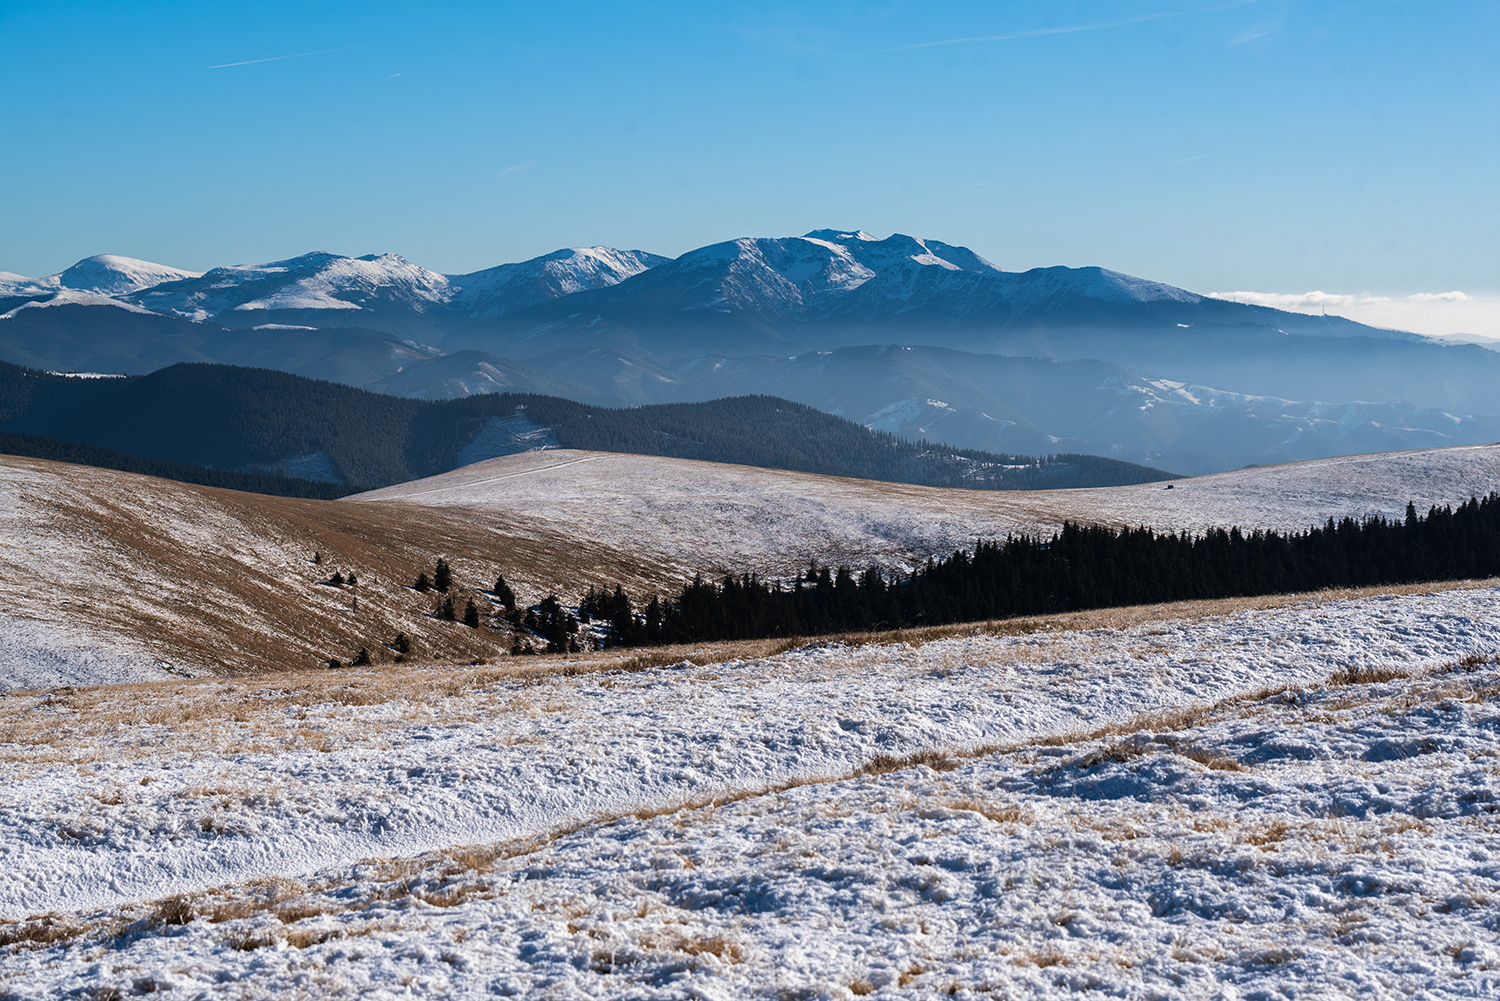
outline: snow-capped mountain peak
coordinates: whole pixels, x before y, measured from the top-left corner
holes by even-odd
[[[154,287],[134,296],[132,300],[154,310],[200,320],[233,312],[331,310],[344,311],[398,308],[421,315],[449,302],[455,294],[446,276],[424,269],[395,254],[348,257],[322,252],[314,252],[281,261],[216,268],[198,277]]]
[[[101,254],[80,261],[57,276],[59,285],[63,288],[109,295],[125,295],[168,282],[200,277],[202,273],[189,271],[125,256]]]
[[[35,295],[70,290],[107,296],[126,295],[166,282],[200,277],[201,273],[188,271],[139,259],[117,255],[101,254],[81,260],[63,272],[40,278],[29,278],[0,271],[0,295]]]
[[[910,261],[922,266],[932,266],[950,270],[993,272],[1001,270],[967,248],[950,245],[935,240],[921,239],[897,233],[881,240],[862,230],[852,233],[826,229],[809,232],[805,238],[821,241],[841,247],[862,264],[878,273],[890,267]]]
[[[468,274],[447,276],[458,292],[454,304],[472,318],[492,318],[514,310],[569,294],[611,286],[666,262],[667,258],[637,250],[624,251],[602,246],[583,248],[566,248],[527,261],[503,265]]]

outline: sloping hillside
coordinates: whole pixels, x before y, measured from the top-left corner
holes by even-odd
[[[452,563],[459,606],[470,596],[490,607],[477,588],[490,586],[502,570],[525,602],[578,579],[619,577],[650,588],[672,582],[625,551],[499,513],[477,525],[462,512],[262,496],[38,459],[0,457],[0,631],[8,651],[0,660],[0,689],[211,673],[224,674],[316,667],[332,656],[348,662],[362,646],[387,663],[395,654],[385,647],[402,631],[415,643],[414,657],[456,661],[495,656],[505,638],[432,617],[437,594],[419,594],[407,586],[440,555]],[[355,587],[322,584],[336,572],[358,577]]]
[[[937,489],[662,458],[562,450],[503,457],[439,476],[359,495],[357,501],[466,511],[473,519],[520,516],[553,526],[553,530],[646,553],[681,575],[752,570],[774,578],[804,571],[809,555],[823,562],[880,563],[897,568],[1012,533],[1049,534],[1065,521],[1195,532],[1218,526],[1299,531],[1332,517],[1379,515],[1400,518],[1409,500],[1424,511],[1433,504],[1455,504],[1500,486],[1500,444],[1346,457],[1243,470],[1160,484],[1077,490],[989,492]]]
[[[395,634],[404,632],[416,643],[415,657],[452,661],[497,657],[509,649],[510,635],[487,614],[498,610],[487,589],[502,572],[525,604],[554,591],[572,603],[589,587],[622,583],[633,595],[674,592],[694,576],[746,572],[782,580],[803,571],[809,561],[904,568],[1013,532],[1050,532],[1065,519],[1197,531],[1221,524],[1296,530],[1334,515],[1403,514],[1408,499],[1421,507],[1458,502],[1500,483],[1500,445],[1324,460],[1137,487],[1041,492],[990,492],[929,488],[665,458],[555,450],[496,459],[433,478],[335,501],[267,497],[43,460],[0,456],[0,589],[9,654],[0,660],[0,688],[208,673],[232,674],[311,667],[367,649],[378,663],[393,661]],[[472,597],[487,616],[478,630],[434,617],[439,595],[417,593],[408,585],[441,555],[453,565],[457,607]],[[325,584],[335,571],[358,577],[354,587]]]

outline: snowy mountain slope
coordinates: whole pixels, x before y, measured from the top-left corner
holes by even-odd
[[[189,271],[124,256],[103,254],[81,260],[56,277],[61,287],[115,296],[130,294],[170,281],[188,280],[200,277],[202,273]]]
[[[566,295],[610,286],[665,262],[670,259],[641,251],[623,251],[597,246],[589,248],[567,248],[523,262],[504,265],[468,274],[447,276],[458,290],[452,301],[453,309],[471,319],[489,318]]]
[[[504,313],[531,304],[582,290],[606,286],[644,270],[664,259],[642,252],[596,247],[564,250],[540,258],[465,275],[447,276],[426,270],[394,254],[347,257],[320,252],[271,263],[218,268],[194,278],[157,285],[136,294],[132,301],[155,311],[197,320],[211,319],[231,327],[255,326],[268,322],[317,326],[363,326],[437,341],[449,326]]]
[[[322,997],[446,994],[561,997],[1074,996],[1081,990],[1169,998],[1396,993],[1480,998],[1500,989],[1500,955],[1490,943],[1496,830],[1496,591],[1481,589],[1301,602],[1267,609],[1161,610],[1167,618],[868,647],[812,646],[769,657],[611,673],[395,670],[292,676],[259,687],[190,682],[7,699],[0,916],[51,915],[6,927],[0,970],[18,999],[128,990],[274,999],[315,982]]]
[[[0,314],[0,319],[14,319],[21,310],[69,306],[99,306],[116,308],[139,314],[152,315],[150,311],[109,295],[92,291],[82,291],[69,288],[63,288],[47,294],[44,298],[33,299]]]
[[[949,490],[655,457],[562,450],[508,456],[339,501],[461,511],[477,525],[490,518],[525,518],[560,535],[574,535],[640,554],[644,560],[682,578],[751,571],[776,580],[802,572],[810,554],[825,563],[910,568],[928,558],[1015,533],[1050,534],[1065,521],[1200,532],[1215,526],[1301,531],[1330,517],[1403,516],[1409,500],[1421,509],[1486,495],[1500,483],[1500,444],[1323,459],[1174,481],[1170,490],[1158,484],[1090,489],[1016,492]]]
[[[481,394],[507,392],[536,393],[592,402],[598,394],[584,386],[546,370],[477,351],[459,351],[406,366],[396,373],[375,382],[364,384],[364,388],[376,392],[422,400],[458,399]]]
[[[81,260],[61,273],[41,278],[26,278],[6,272],[0,272],[0,296],[37,294],[68,289],[110,296],[129,294],[161,283],[199,277],[201,273],[188,271],[129,257],[103,254]]]
[[[133,302],[157,312],[197,320],[211,319],[230,327],[250,327],[267,323],[374,327],[398,334],[431,333],[436,329],[427,315],[446,305],[454,295],[447,278],[391,254],[349,258],[319,251],[283,261],[212,269],[201,277],[162,284],[132,295]]]
[[[38,284],[38,280],[29,278],[9,272],[0,271],[0,296],[22,295],[42,291],[44,287]]]
[[[477,326],[462,332],[463,344],[496,338],[521,351],[575,342],[590,347],[638,346],[657,355],[687,352],[745,354],[770,344],[797,343],[792,328],[834,308],[834,304],[885,271],[907,269],[999,274],[998,270],[968,250],[897,234],[880,241],[862,232],[816,230],[802,238],[744,238],[700,248],[604,290],[581,293],[516,313],[507,324]],[[723,350],[730,340],[736,347]]]

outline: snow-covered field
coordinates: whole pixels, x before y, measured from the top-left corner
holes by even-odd
[[[1161,484],[1073,490],[999,492],[933,488],[677,459],[554,449],[501,457],[436,476],[363,494],[348,500],[467,510],[477,519],[502,515],[550,526],[557,532],[648,553],[681,573],[755,571],[774,576],[802,571],[810,554],[825,562],[910,567],[928,557],[1012,533],[1052,533],[1064,520],[1201,532],[1214,526],[1300,531],[1331,517],[1402,516],[1409,500],[1424,513],[1430,505],[1453,505],[1500,488],[1500,444],[1332,458],[1234,471]]]
[[[913,644],[811,646],[756,659],[585,673],[500,667],[167,683],[0,699],[0,918],[0,982],[9,997],[386,997],[409,996],[645,997],[1060,996],[1087,989],[1123,997],[1493,997],[1500,988],[1496,817],[1500,591],[1476,588],[1165,612],[1159,617],[1071,619],[1079,627],[984,631]]]

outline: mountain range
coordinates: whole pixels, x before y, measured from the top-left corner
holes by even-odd
[[[439,275],[393,254],[353,258],[324,253],[197,273],[117,256],[92,257],[57,275],[33,280],[0,273],[0,359],[45,370],[144,373],[178,362],[212,362],[277,369],[420,400],[496,392],[542,393],[605,406],[703,400],[761,392],[789,398],[905,438],[1004,452],[1064,451],[1107,455],[1186,473],[1347,453],[1487,441],[1500,436],[1494,386],[1500,383],[1500,353],[1322,316],[1311,316],[1218,299],[1098,267],[1003,270],[966,248],[897,234],[881,240],[860,231],[816,230],[802,237],[737,239],[693,250],[673,260],[633,249],[577,248],[463,275]]]

